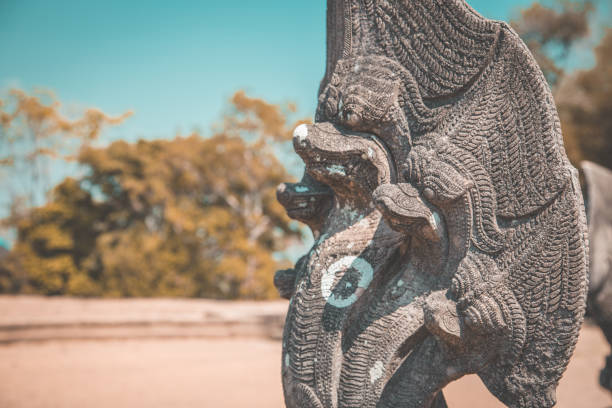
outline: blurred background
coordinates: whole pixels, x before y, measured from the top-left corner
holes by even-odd
[[[192,1],[167,2],[0,0],[0,407],[152,406],[203,407],[281,407],[280,334],[287,302],[279,300],[271,280],[275,270],[289,266],[313,243],[308,229],[288,219],[274,197],[276,185],[300,177],[303,168],[289,141],[294,126],[312,120],[325,63],[325,2],[247,1],[222,2]],[[553,91],[561,120],[567,153],[574,166],[587,159],[612,169],[612,3],[608,0],[580,1],[548,0],[472,0],[467,2],[484,16],[509,22],[532,50]],[[597,376],[609,347],[596,327],[587,323],[558,395],[560,407],[612,407],[612,397],[597,385]],[[476,379],[469,377],[451,385],[446,393],[450,407],[501,407]]]

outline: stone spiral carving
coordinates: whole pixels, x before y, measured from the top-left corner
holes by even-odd
[[[446,384],[471,372],[479,375],[489,390],[509,407],[552,407],[555,402],[555,389],[573,351],[584,314],[587,286],[587,234],[582,198],[575,169],[569,164],[563,148],[558,118],[548,85],[528,50],[507,24],[482,18],[462,0],[328,0],[327,72],[322,80],[315,124],[298,126],[294,134],[294,148],[307,165],[302,182],[279,186],[278,197],[290,215],[310,226],[317,241],[292,270],[279,271],[274,280],[283,296],[291,299],[283,339],[282,376],[287,407],[446,407],[441,391]]]

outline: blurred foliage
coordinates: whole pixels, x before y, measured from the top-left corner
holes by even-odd
[[[290,105],[283,107],[237,92],[231,99],[231,109],[210,137],[205,138],[198,134],[167,140],[146,141],[130,144],[120,141],[103,148],[95,148],[89,143],[96,139],[104,126],[118,124],[129,114],[111,117],[98,110],[89,110],[79,119],[69,120],[60,114],[60,104],[52,94],[29,95],[16,89],[0,103],[0,168],[11,177],[22,177],[30,182],[29,189],[31,196],[44,189],[45,162],[50,157],[66,160],[76,159],[88,172],[83,177],[67,178],[53,189],[45,205],[31,208],[32,198],[13,195],[13,214],[3,222],[17,230],[17,240],[10,253],[0,253],[0,292],[80,295],[85,296],[179,296],[263,299],[277,296],[272,284],[272,272],[284,265],[272,255],[286,249],[288,244],[299,236],[275,198],[275,185],[290,178],[273,153],[273,149],[288,142],[292,130],[299,122],[289,124],[288,116],[296,110]],[[596,65],[590,69],[567,74],[563,67],[572,47],[578,46],[592,33],[592,17],[596,10],[593,2],[561,0],[549,7],[536,3],[524,10],[512,24],[534,54],[553,90],[560,116],[568,157],[577,168],[585,158],[612,168],[612,32],[609,27],[596,51]]]
[[[511,24],[531,50],[551,86],[555,86],[564,74],[560,64],[567,57],[572,46],[578,41],[587,37],[590,33],[589,18],[596,8],[591,1],[561,1],[556,3],[556,7],[547,7],[539,3],[534,3],[528,8],[521,11],[519,19],[513,20]]]
[[[605,35],[600,44],[596,49],[596,64],[592,69],[580,71],[564,79],[558,87],[555,95],[557,104],[562,122],[564,136],[569,157],[575,164],[583,160],[590,160],[612,169],[612,29],[608,28]]]
[[[62,107],[60,103],[52,92],[40,90],[30,94],[18,89],[12,89],[0,101],[0,176],[4,182],[3,195],[9,196],[15,211],[25,210],[27,207],[44,202],[45,195],[52,187],[50,175],[53,160],[72,160],[80,147],[95,141],[106,126],[118,125],[126,118],[130,116],[131,111],[116,117],[112,117],[95,108],[86,109],[77,119],[69,119],[61,113]]]
[[[562,67],[572,48],[583,46],[585,40],[593,31],[593,14],[597,12],[596,4],[591,1],[572,1],[567,0],[554,2],[550,8],[536,3],[521,12],[520,18],[512,21],[512,25],[529,47],[543,71],[552,88],[561,121],[565,147],[570,161],[579,169],[581,160],[590,160],[612,169],[612,29],[607,27],[600,45],[595,49],[596,63],[593,68],[567,74]]]
[[[140,141],[134,144],[118,141],[105,148],[83,147],[77,160],[90,171],[79,179],[68,178],[55,187],[47,204],[34,209],[15,223],[19,237],[3,266],[12,278],[3,280],[0,267],[0,290],[53,295],[64,294],[88,296],[185,296],[235,299],[240,298],[262,299],[277,296],[272,281],[273,272],[283,265],[273,257],[274,253],[285,249],[290,240],[300,236],[275,198],[276,185],[291,178],[270,151],[274,144],[290,140],[291,129],[299,123],[289,124],[282,108],[238,92],[231,98],[232,108],[217,131],[208,139],[196,134],[171,140]]]

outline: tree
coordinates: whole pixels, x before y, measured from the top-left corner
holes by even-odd
[[[595,51],[596,55],[596,64],[592,69],[579,71],[565,78],[559,86],[555,95],[562,122],[565,141],[568,146],[568,153],[575,164],[583,160],[590,160],[612,169],[612,29],[607,29],[604,37]]]
[[[12,271],[21,271],[20,291],[50,294],[125,296],[190,296],[224,298],[268,298],[276,295],[272,282],[273,272],[283,264],[273,256],[284,249],[289,241],[300,235],[275,199],[275,186],[290,178],[271,151],[274,146],[290,139],[291,130],[296,124],[288,125],[285,113],[280,107],[238,92],[231,99],[232,110],[224,119],[222,126],[209,139],[196,134],[171,140],[140,141],[134,144],[118,141],[105,148],[85,147],[77,160],[90,171],[80,179],[67,178],[53,190],[52,198],[46,205],[36,208],[18,224],[18,238],[11,255],[14,264],[20,265]]]
[[[589,18],[595,9],[592,1],[563,1],[558,3],[559,8],[547,7],[535,2],[528,8],[521,11],[520,18],[510,22],[513,27],[530,49],[545,75],[550,85],[554,87],[565,73],[561,65],[569,55],[569,51],[576,42],[587,37],[590,33]]]
[[[126,118],[130,116],[131,111],[116,117],[112,117],[95,108],[86,109],[80,118],[70,119],[61,113],[61,104],[50,91],[38,91],[28,95],[24,90],[14,89],[9,91],[4,99],[0,99],[0,176],[3,180],[3,194],[15,208],[23,209],[43,203],[47,192],[53,186],[50,173],[53,160],[71,160],[80,147],[95,141],[106,126],[118,125]]]
[[[520,18],[511,23],[527,44],[537,60],[552,88],[561,121],[565,146],[569,159],[578,168],[581,160],[591,160],[609,168],[612,168],[612,88],[612,32],[608,27],[601,43],[596,49],[596,65],[591,69],[568,73],[562,68],[571,49],[576,46],[593,31],[593,15],[596,11],[595,3],[588,1],[559,1],[551,7],[546,7],[536,3],[521,12]]]

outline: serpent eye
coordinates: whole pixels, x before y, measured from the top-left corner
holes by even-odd
[[[425,187],[422,192],[424,197],[429,201],[431,201],[435,200],[436,196],[436,195],[435,191],[431,188],[429,187]]]
[[[350,126],[353,127],[357,126],[362,120],[361,116],[357,113],[349,110],[350,111],[345,112],[344,117],[345,123]]]
[[[345,104],[340,113],[339,112],[340,119],[344,124],[350,128],[355,128],[359,126],[362,122],[362,117],[360,113],[356,110],[354,105],[350,106]]]

